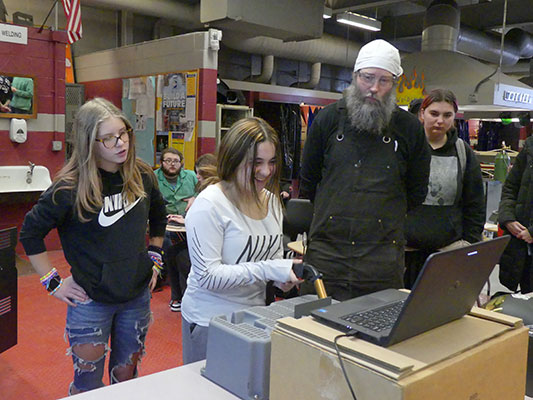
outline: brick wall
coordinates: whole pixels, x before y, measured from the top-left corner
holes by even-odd
[[[65,85],[65,46],[67,39],[65,32],[45,30],[39,33],[37,28],[28,27],[28,45],[0,42],[0,72],[6,74],[14,76],[30,76],[34,78],[36,97],[37,118],[27,120],[28,128],[28,140],[20,145],[9,140],[9,127],[10,119],[0,118],[0,165],[27,165],[29,161],[39,165],[44,165],[49,169],[52,176],[63,166],[65,157],[64,151],[52,152],[52,140],[64,141]],[[16,226],[20,229],[25,214],[37,200],[38,193],[30,195],[12,194],[0,194],[0,227]],[[58,249],[60,245],[57,235],[54,231],[46,241],[50,249]],[[23,253],[22,247],[18,244],[16,253]]]

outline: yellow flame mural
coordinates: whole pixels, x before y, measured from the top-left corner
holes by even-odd
[[[412,73],[409,77],[404,73],[399,79],[396,90],[397,98],[397,105],[407,105],[413,100],[417,98],[423,98],[425,95],[424,73],[418,74],[415,67]]]

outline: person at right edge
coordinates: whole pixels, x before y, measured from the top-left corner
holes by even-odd
[[[480,165],[473,150],[460,138],[453,124],[458,107],[455,95],[448,89],[434,89],[426,96],[421,105],[419,115],[423,122],[425,133],[432,153],[428,192],[423,204],[409,212],[407,216],[406,232],[407,250],[405,256],[406,269],[404,277],[406,288],[412,288],[428,256],[432,253],[462,247],[480,241],[485,221],[485,200]]]
[[[532,265],[533,243],[533,220],[532,216],[533,208],[533,168],[533,137],[529,137],[525,142],[524,146],[516,158],[510,171],[505,180],[502,190],[501,199],[498,211],[498,222],[504,233],[511,235],[511,240],[504,251],[499,263],[499,279],[502,284],[512,291],[517,291],[519,284],[521,293],[528,293],[533,291],[533,270]]]
[[[311,199],[314,203],[314,213],[305,260],[322,272],[327,294],[338,300],[344,300],[388,288],[402,288],[404,267],[404,219],[407,211],[423,202],[427,192],[430,158],[429,149],[420,124],[416,117],[396,106],[395,91],[396,81],[403,74],[398,50],[385,40],[374,40],[361,48],[355,63],[352,83],[345,91],[341,100],[321,110],[311,125],[304,148],[300,188],[300,197]],[[313,291],[307,284],[302,293]]]

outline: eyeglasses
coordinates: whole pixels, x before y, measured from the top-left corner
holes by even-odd
[[[101,142],[104,146],[105,148],[110,149],[111,149],[117,145],[119,139],[124,143],[128,143],[129,141],[129,136],[132,132],[132,129],[125,129],[127,130],[122,130],[120,131],[118,136],[108,136],[102,139],[96,138],[95,141]]]
[[[181,162],[180,160],[170,159],[164,159],[166,160],[162,160],[162,162],[168,165],[177,165]]]
[[[361,79],[363,83],[369,86],[373,86],[377,79],[379,87],[391,87],[394,83],[395,81],[395,77],[381,77],[378,79],[375,75],[362,72],[358,72],[358,75]]]

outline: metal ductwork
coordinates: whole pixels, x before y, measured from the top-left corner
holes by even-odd
[[[422,36],[422,43],[421,47],[422,51],[447,50],[452,51],[456,51],[457,41],[460,25],[460,13],[457,5],[454,0],[435,0],[429,6],[425,15],[424,20]]]
[[[489,35],[465,26],[460,27],[460,11],[455,0],[434,0],[428,8],[424,20],[424,29],[422,33],[422,51],[446,50],[451,51],[457,51],[488,62],[499,64],[501,41],[500,37]],[[514,65],[522,58],[533,58],[533,35],[515,27],[506,34],[505,43],[502,55],[502,65]]]
[[[190,5],[185,2],[168,0],[84,0],[82,5],[119,10],[129,11],[142,15],[146,15],[166,19],[180,24],[183,28],[192,30],[203,29],[207,26],[223,29],[230,29],[251,35],[262,35],[280,38],[284,40],[303,40],[320,37],[323,30],[323,4],[316,0],[270,0],[266,2],[262,0],[202,0],[194,5]],[[305,14],[301,13],[302,8],[306,10]]]
[[[490,36],[481,32],[468,27],[462,27],[458,39],[457,50],[460,52],[494,64],[499,65],[501,37]],[[502,65],[513,65],[517,63],[520,58],[518,47],[510,40],[505,42],[502,55]]]
[[[519,58],[533,58],[533,35],[518,28],[514,28],[507,32],[505,38],[507,42],[513,43],[517,49]]]
[[[323,34],[321,38],[292,43],[268,37],[243,38],[243,33],[224,28],[223,44],[233,49],[254,54],[269,55],[313,63],[318,62],[351,68],[362,44],[355,43],[333,35]],[[495,64],[499,63],[500,41],[497,36],[491,36],[467,27],[458,27],[458,10],[455,2],[448,0],[437,0],[429,6],[424,22],[423,45],[424,50],[434,47],[454,51],[453,37],[457,38],[456,47],[457,51]],[[141,0],[84,0],[83,5],[120,10],[126,10],[142,15],[147,15],[164,19],[188,29],[205,29],[205,25],[200,22],[200,4],[190,5],[180,1],[164,0],[155,0],[148,2]],[[507,65],[515,64],[520,58],[533,58],[533,35],[516,28],[507,32],[502,64]],[[458,36],[454,33],[459,28]],[[256,32],[261,35],[261,29]],[[236,20],[234,26],[239,25]]]
[[[299,41],[320,38],[323,32],[323,14],[324,6],[323,1],[317,0],[243,0],[200,0],[200,21],[218,29],[229,29],[240,32],[249,36],[265,36],[277,38],[286,41]]]
[[[318,84],[320,80],[321,70],[321,63],[316,62],[318,63],[313,63],[311,66],[310,76],[308,81],[298,81],[291,85],[291,87],[296,87],[306,89],[315,89]]]
[[[501,83],[517,91],[529,88],[526,85],[500,72],[496,73],[494,66],[486,65],[453,49],[461,50],[461,46],[453,44],[454,37],[464,38],[457,43],[467,44],[469,54],[475,57],[484,58],[496,58],[495,63],[499,64],[499,54],[500,44],[488,36],[465,28],[458,30],[459,12],[457,6],[453,0],[435,0],[428,8],[423,35],[423,52],[406,55],[401,61],[407,78],[407,83],[411,79],[421,79],[426,93],[434,88],[447,88],[454,92],[463,110],[476,111],[500,110],[505,107],[493,105],[497,101],[502,104],[496,93]],[[522,54],[528,55],[529,44],[527,35],[512,34],[524,44],[520,46],[507,46],[503,57],[507,63],[516,63]],[[516,104],[519,109],[521,104]]]
[[[229,31],[224,31],[222,43],[232,49],[253,54],[267,55],[271,54],[277,57],[308,62],[313,63],[320,62],[349,68],[353,67],[356,57],[362,45],[333,35],[323,34],[322,38],[295,43],[296,42],[284,42],[278,39],[265,37],[243,38],[242,35]]]
[[[274,55],[264,55],[262,59],[262,71],[260,75],[253,75],[245,80],[248,81],[258,83],[268,83],[271,81],[274,69]]]

